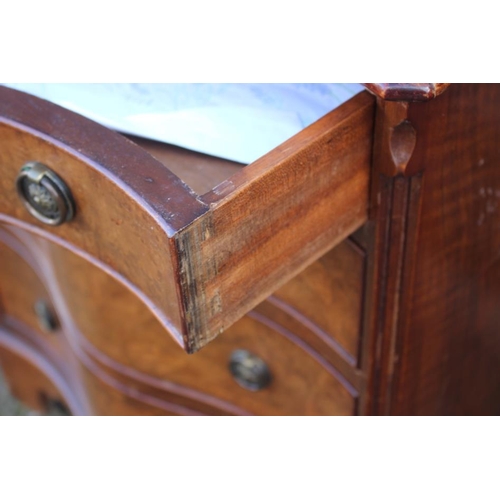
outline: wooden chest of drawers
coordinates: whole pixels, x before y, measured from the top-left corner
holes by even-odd
[[[55,401],[77,414],[241,415],[467,414],[499,413],[500,375],[496,372],[500,350],[499,314],[495,303],[500,287],[498,268],[500,249],[498,198],[500,191],[500,86],[492,85],[373,86],[357,96],[248,167],[149,141],[124,137],[50,103],[7,89],[0,89],[0,301],[0,362],[15,394],[39,409]],[[50,169],[67,186],[76,214],[56,227],[39,222],[21,202],[15,188],[20,169],[32,161]]]

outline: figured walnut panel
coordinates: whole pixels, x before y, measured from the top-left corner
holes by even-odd
[[[389,310],[378,309],[379,342],[373,345],[374,358],[380,378],[375,378],[375,411],[382,413],[431,415],[500,414],[500,310],[499,306],[500,287],[500,85],[454,84],[436,100],[409,105],[407,118],[416,132],[416,147],[406,169],[410,172],[420,172],[419,176],[383,181],[392,193],[392,208],[378,209],[378,226],[389,228],[390,251],[379,283],[387,282],[388,286],[373,305],[393,304]]]

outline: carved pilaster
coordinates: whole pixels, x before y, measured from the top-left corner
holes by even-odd
[[[412,268],[410,264],[416,244],[414,239],[420,204],[421,168],[415,168],[410,162],[418,141],[417,132],[409,118],[409,111],[412,104],[407,102],[389,102],[379,98],[377,104],[373,160],[369,229],[370,235],[369,258],[367,272],[367,296],[365,312],[364,338],[363,367],[369,375],[369,389],[366,397],[361,403],[361,412],[369,414],[390,414],[392,381],[397,363],[396,347],[402,310],[408,305],[407,294],[411,293]]]

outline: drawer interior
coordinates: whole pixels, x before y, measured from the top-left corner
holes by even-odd
[[[212,190],[219,184],[238,172],[246,166],[243,164],[215,157],[189,150],[176,146],[134,136],[126,135],[127,138],[145,150],[160,162],[178,177],[186,184],[198,195],[202,195]]]

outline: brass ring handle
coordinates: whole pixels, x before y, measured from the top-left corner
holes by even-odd
[[[29,162],[22,167],[16,181],[16,185],[17,191],[23,203],[28,210],[35,218],[44,223],[49,225],[56,226],[68,221],[74,217],[75,210],[73,198],[69,189],[62,179],[54,172],[43,164],[36,162]]]

